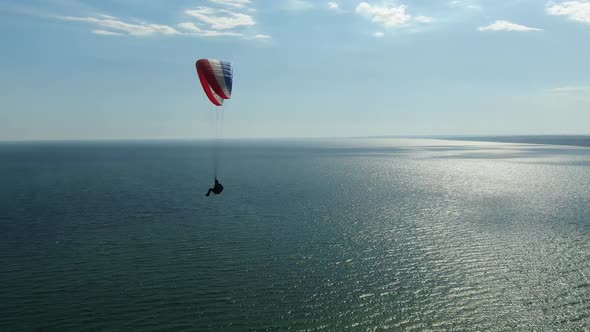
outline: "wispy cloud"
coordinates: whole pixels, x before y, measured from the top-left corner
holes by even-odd
[[[563,86],[565,87],[560,87],[552,89],[551,88],[548,92],[552,94],[560,96],[573,97],[581,97],[590,98],[590,86]]]
[[[417,16],[413,19],[417,22],[420,23],[431,23],[435,20],[431,17],[425,16]]]
[[[266,40],[268,40],[272,38],[270,35],[258,34],[254,36],[255,39]]]
[[[373,35],[374,37],[379,38],[383,37],[384,35],[384,33],[382,32],[375,32]]]
[[[204,30],[200,28],[191,22],[178,23],[178,27],[183,30],[183,34],[188,35],[193,35],[207,37],[227,36],[238,37],[243,36],[242,33],[227,31],[208,30]]]
[[[528,27],[523,25],[501,20],[499,20],[488,26],[483,27],[479,27],[478,30],[483,32],[494,31],[509,31],[526,32],[539,31],[543,31],[543,29]]]
[[[448,1],[448,6],[452,8],[458,8],[472,10],[480,11],[482,9],[481,5],[477,2],[473,0],[454,0],[449,2]]]
[[[123,34],[119,33],[105,30],[92,30],[92,34],[93,33],[97,35],[114,36],[119,36]]]
[[[238,8],[241,9],[246,8],[252,10],[252,9],[248,7],[252,2],[249,0],[209,0],[211,3]]]
[[[224,9],[218,9],[207,7],[198,7],[200,8],[186,10],[184,13],[194,18],[216,30],[224,30],[233,29],[239,27],[246,27],[255,25],[256,23],[253,17],[247,14],[239,13]]]
[[[355,10],[357,14],[369,19],[374,23],[382,25],[386,28],[394,28],[407,25],[411,23],[429,23],[433,21],[432,17],[422,16],[413,17],[407,12],[407,8],[404,4],[390,3],[383,3],[375,5],[366,2],[360,2],[357,6]]]
[[[331,2],[327,2],[327,9],[332,12],[340,14],[345,14],[349,13],[349,11],[342,8],[339,2],[329,1]]]
[[[209,7],[203,6],[185,10],[184,14],[198,22],[184,22],[177,25],[188,34],[208,37],[223,36],[230,36],[243,37],[248,39],[269,40],[271,36],[263,34],[252,34],[250,28],[256,25],[257,23],[252,13],[256,10],[251,7],[253,1],[249,0],[209,0],[209,2],[217,4],[222,7]]]
[[[110,30],[94,30],[93,33],[104,35],[110,34],[108,35],[126,34],[136,36],[168,35],[181,34],[177,30],[167,25],[153,24],[143,22],[133,23],[128,23],[108,15],[109,18],[89,17],[79,17],[66,16],[60,18],[67,21],[74,21],[85,22],[93,24]],[[98,33],[95,31],[101,31]]]
[[[409,23],[412,17],[406,12],[406,5],[372,5],[366,2],[361,2],[356,8],[356,13],[360,15],[368,18],[375,23],[381,24],[387,28],[391,28]]]
[[[283,8],[287,10],[298,11],[309,10],[314,8],[314,4],[310,1],[302,0],[287,0]]]
[[[86,17],[68,16],[59,16],[58,18],[66,21],[83,22],[100,27],[91,31],[95,34],[106,36],[116,36],[127,35],[145,37],[159,35],[182,35],[208,37],[241,37],[249,39],[270,39],[270,36],[262,34],[254,34],[249,28],[257,24],[251,13],[256,10],[249,7],[251,0],[209,0],[209,2],[219,5],[215,7],[199,7],[185,10],[184,14],[191,19],[174,25],[154,24],[136,20],[124,20],[109,15],[97,14]]]
[[[549,2],[547,6],[546,11],[549,15],[560,16],[565,16],[569,19],[575,21],[590,24],[590,1],[567,1],[562,3]]]

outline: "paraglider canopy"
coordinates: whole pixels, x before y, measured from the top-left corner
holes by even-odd
[[[201,59],[196,62],[196,69],[203,89],[209,100],[216,106],[222,106],[225,99],[230,99],[231,95],[233,78],[233,68],[231,62],[209,59]]]

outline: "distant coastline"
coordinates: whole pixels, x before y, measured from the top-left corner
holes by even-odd
[[[281,142],[298,141],[328,140],[349,139],[432,139],[452,141],[468,141],[491,142],[532,144],[549,145],[559,145],[585,147],[590,147],[590,135],[527,135],[493,136],[463,136],[441,135],[378,135],[380,136],[350,137],[328,137],[290,138],[286,137],[276,138],[225,138],[224,140],[228,142],[236,142],[240,141],[251,142],[259,141],[266,142],[283,141]],[[197,142],[203,143],[213,140],[212,138],[140,138],[136,139],[122,138],[115,138],[111,139],[93,139],[69,140],[65,139],[59,140],[0,140],[0,145],[28,145],[32,144],[36,145],[40,144],[44,145],[65,144],[119,144],[123,143],[130,144],[159,144],[178,143],[189,144]]]
[[[411,139],[432,139],[452,141],[471,141],[488,142],[511,143],[536,144],[545,145],[561,145],[585,147],[590,147],[590,135],[488,135],[475,135],[471,136],[461,135],[383,135],[381,136],[373,136],[365,137],[370,139],[373,138],[377,139],[382,138]]]
[[[514,143],[536,144],[551,145],[564,145],[573,146],[590,147],[590,136],[584,135],[531,135],[529,136],[457,136],[435,137],[439,139],[461,141],[476,141],[491,142]]]

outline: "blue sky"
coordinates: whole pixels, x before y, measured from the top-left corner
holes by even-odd
[[[234,92],[225,109],[225,137],[289,137],[405,135],[590,134],[590,1],[467,0],[333,1],[273,0],[27,0],[3,0],[0,4],[0,34],[3,44],[0,58],[0,140],[53,139],[201,138],[213,135],[211,107],[199,86],[193,63],[199,58],[219,58],[234,62]]]

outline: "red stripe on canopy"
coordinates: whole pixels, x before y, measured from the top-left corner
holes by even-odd
[[[196,64],[197,71],[202,87],[208,98],[214,105],[218,106],[222,106],[222,102],[221,102],[216,98],[214,90],[211,89],[212,87],[210,83],[210,75],[207,75],[207,68],[203,64],[202,60],[198,60]],[[209,67],[209,73],[211,73],[210,66]],[[208,61],[207,64],[208,66]]]

